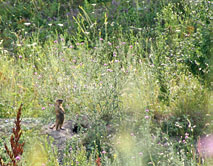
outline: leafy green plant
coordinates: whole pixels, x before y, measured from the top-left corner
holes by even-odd
[[[31,133],[26,133],[25,136],[26,143],[25,147],[25,151],[23,154],[23,158],[21,164],[24,165],[38,164],[39,165],[53,165],[57,166],[59,165],[58,156],[59,158],[57,148],[54,146],[53,141],[54,141],[53,138],[45,136],[40,136],[38,132],[34,131]]]
[[[27,2],[22,0],[16,1],[0,1],[0,118],[15,118],[14,110],[21,100],[26,104],[21,113],[23,117],[40,117],[44,123],[48,123],[53,117],[53,104],[56,98],[64,99],[66,115],[66,119],[72,119],[77,115],[86,116],[90,125],[71,139],[71,143],[67,146],[64,152],[64,164],[77,165],[77,161],[82,165],[139,165],[169,165],[201,165],[194,144],[201,135],[211,133],[212,129],[211,108],[211,65],[211,18],[212,14],[210,1],[202,0],[196,2],[179,0],[140,1],[136,0],[124,1],[114,0],[104,1],[98,0],[82,1],[33,1]],[[23,156],[23,165],[31,164],[32,161],[39,164],[54,165],[60,164],[56,161],[58,153],[53,150],[46,137],[31,139],[39,135],[29,135],[25,132],[24,139],[29,143]],[[0,143],[0,154],[6,162],[2,143]],[[120,136],[123,141],[120,145],[115,144]],[[34,161],[35,156],[41,157],[41,160]],[[206,158],[201,163],[206,164]],[[72,144],[72,152],[69,150]]]

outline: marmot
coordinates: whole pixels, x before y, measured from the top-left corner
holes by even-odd
[[[52,129],[55,127],[56,127],[56,130],[60,130],[60,129],[64,130],[62,127],[64,120],[64,116],[65,112],[62,106],[63,101],[62,99],[58,99],[57,101],[56,99],[55,107],[56,119],[56,123],[51,127],[49,128]]]

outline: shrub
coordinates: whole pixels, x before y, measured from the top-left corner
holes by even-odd
[[[206,89],[199,82],[193,75],[188,74],[187,76],[183,74],[178,76],[176,81],[174,80],[170,82],[171,87],[170,88],[170,106],[172,113],[173,116],[180,119],[181,120],[185,121],[184,123],[189,125],[193,127],[194,126],[193,136],[197,137],[203,133],[207,123],[209,123],[209,118],[208,116],[209,112],[208,105],[209,95]],[[187,130],[188,126],[184,126],[183,130]],[[191,122],[187,122],[187,117],[188,119]],[[178,133],[178,134],[183,136],[183,132],[182,134]],[[187,123],[192,123],[190,124]]]

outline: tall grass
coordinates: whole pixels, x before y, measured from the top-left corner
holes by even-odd
[[[92,129],[88,129],[87,133],[82,133],[70,140],[73,145],[71,152],[69,143],[65,151],[64,165],[93,165],[99,156],[103,165],[169,165],[201,165],[201,160],[208,165],[207,160],[200,158],[196,151],[196,142],[200,136],[211,133],[212,126],[211,95],[211,55],[211,29],[210,18],[212,13],[210,1],[201,0],[196,2],[177,0],[169,1],[165,0],[155,1],[120,1],[115,0],[106,2],[100,1],[83,2],[47,1],[33,1],[29,3],[22,1],[0,2],[0,26],[2,30],[0,38],[0,118],[14,117],[16,108],[22,101],[24,105],[22,112],[23,117],[41,117],[47,124],[53,117],[53,103],[57,97],[65,100],[64,105],[67,115],[67,119],[72,119],[77,114],[88,116]],[[36,141],[33,146],[27,146],[24,155],[32,161],[28,161],[24,164],[32,162],[34,157],[42,154],[42,160],[36,162],[48,165],[58,165],[56,152],[50,151],[51,146],[45,141]],[[31,136],[25,136],[28,141],[32,141]],[[40,154],[33,153],[39,151]]]

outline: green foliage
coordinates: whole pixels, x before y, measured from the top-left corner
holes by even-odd
[[[0,118],[14,117],[16,108],[21,102],[25,103],[22,112],[24,117],[41,117],[46,124],[53,118],[54,102],[56,98],[64,98],[66,116],[71,118],[77,114],[87,116],[90,127],[81,131],[79,135],[73,138],[64,151],[64,165],[94,165],[100,156],[102,165],[151,165],[201,165],[199,156],[195,153],[196,149],[195,143],[201,135],[210,133],[212,128],[211,84],[212,80],[212,51],[211,42],[212,28],[211,19],[212,15],[211,2],[204,0],[196,1],[172,0],[146,1],[132,0],[128,1],[116,0],[55,1],[35,1],[11,0],[0,2]],[[26,134],[25,138],[29,143],[25,150],[23,162],[33,162],[26,160],[36,155],[36,151],[43,155],[42,162],[38,164],[57,165],[57,152],[52,150],[46,138],[34,139]],[[2,152],[2,138],[0,138],[0,155]],[[203,159],[203,164],[207,164],[207,159]],[[119,139],[123,140],[118,146]]]
[[[31,164],[40,165],[52,165],[57,166],[59,165],[57,157],[58,154],[56,149],[53,144],[53,140],[51,138],[43,137],[45,136],[39,137],[37,135],[33,133],[32,134],[28,133],[29,134],[25,135],[25,140],[27,140],[27,142],[24,151],[26,152],[23,154],[23,158],[21,161],[22,163],[20,164],[25,165],[33,165]],[[33,134],[33,138],[32,136]]]
[[[190,1],[182,1],[178,3],[170,3],[162,9],[162,11],[158,13],[157,19],[159,24],[156,26],[157,38],[156,46],[158,47],[157,56],[154,57],[155,64],[161,68],[162,72],[159,74],[163,74],[167,67],[171,68],[172,70],[176,70],[180,65],[181,69],[179,70],[184,70],[186,65],[193,74],[204,77],[209,72],[208,65],[209,67],[210,51],[210,40],[209,35],[211,31],[209,19],[212,12],[210,9],[210,3],[206,1],[194,3]]]
[[[0,140],[0,151],[1,157],[5,163],[9,163],[10,159],[8,156],[8,153],[7,155],[4,145],[5,142],[7,145],[10,143],[8,138],[7,137],[7,136],[2,134]]]
[[[63,161],[64,166],[65,165],[69,165],[73,166],[78,165],[87,166],[87,165],[89,166],[94,164],[94,160],[91,156],[88,160],[87,154],[88,155],[86,150],[85,147],[81,146],[76,146],[78,147],[71,145],[72,146],[68,145],[67,145],[67,149],[66,149]]]

